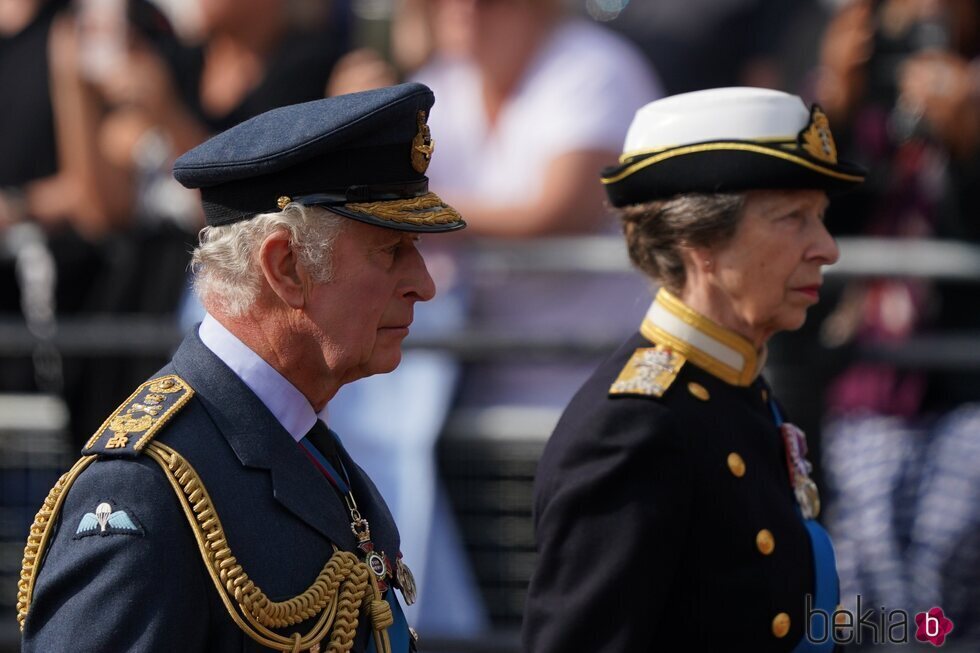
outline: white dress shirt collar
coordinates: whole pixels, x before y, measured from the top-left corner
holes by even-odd
[[[246,345],[210,314],[206,315],[198,330],[202,343],[221,360],[251,389],[284,428],[297,441],[301,440],[312,427],[318,418],[326,421],[326,406],[318,415],[303,394],[274,368]]]

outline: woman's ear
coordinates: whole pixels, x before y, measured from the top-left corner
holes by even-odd
[[[714,271],[714,262],[712,252],[709,248],[688,246],[681,246],[680,251],[681,257],[689,277],[693,274],[702,275],[706,275]]]
[[[262,243],[258,253],[261,270],[267,284],[278,297],[292,309],[302,309],[306,302],[306,287],[307,275],[299,262],[291,242],[288,232],[280,230],[269,235]]]

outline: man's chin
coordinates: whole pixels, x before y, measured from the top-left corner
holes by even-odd
[[[400,363],[402,358],[402,353],[399,348],[393,352],[387,352],[382,356],[375,355],[367,365],[365,376],[390,373],[396,369]]]

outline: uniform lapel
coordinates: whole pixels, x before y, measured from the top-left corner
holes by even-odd
[[[340,548],[353,552],[356,543],[350,528],[350,517],[339,496],[309,460],[299,446],[249,388],[209,349],[202,343],[195,328],[185,339],[173,358],[174,371],[195,389],[197,398],[201,401],[243,466],[269,470],[275,498],[283,507],[315,529]]]

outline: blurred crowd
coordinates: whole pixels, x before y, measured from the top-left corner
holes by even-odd
[[[418,309],[412,336],[433,339],[460,332],[547,339],[605,335],[612,344],[637,328],[653,294],[635,274],[590,272],[571,258],[559,273],[480,268],[474,263],[486,242],[535,242],[544,237],[616,234],[597,175],[601,167],[614,163],[635,109],[663,95],[718,86],[766,86],[796,93],[823,106],[838,137],[838,149],[871,170],[865,188],[834,203],[827,220],[835,236],[980,241],[980,4],[974,0],[483,0],[0,0],[0,319],[27,324],[38,343],[34,352],[0,359],[0,392],[57,393],[69,405],[73,441],[80,443],[166,356],[60,356],[51,339],[60,320],[91,315],[148,316],[187,328],[202,314],[187,282],[189,251],[203,222],[197,197],[170,177],[173,159],[211,135],[270,108],[414,79],[430,85],[437,99],[429,121],[436,144],[430,186],[463,214],[471,228],[425,249],[440,296]],[[927,279],[876,277],[838,283],[802,332],[777,341],[769,354],[776,388],[787,387],[786,404],[824,459],[822,474],[830,490],[825,518],[837,542],[845,607],[860,593],[863,604],[915,610],[941,605],[957,626],[951,641],[980,642],[980,378],[953,360],[916,370],[860,356],[869,345],[914,346],[919,334],[980,329],[976,283],[943,284]],[[435,464],[435,445],[451,413],[512,406],[561,409],[598,359],[593,356],[460,360],[445,352],[413,352],[395,374],[348,386],[330,406],[332,425],[386,493],[426,592],[411,617],[434,632],[471,636],[488,628],[487,612],[467,566]]]

